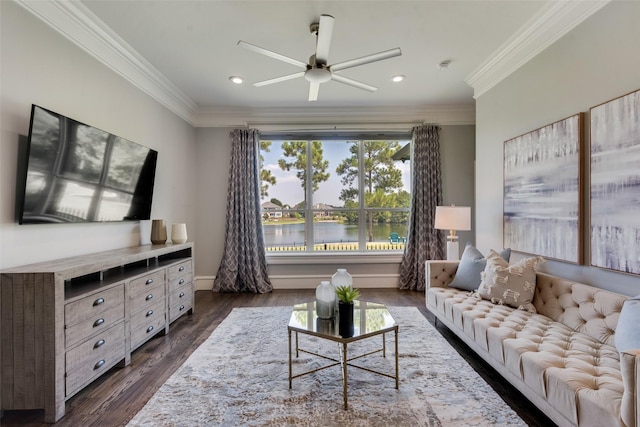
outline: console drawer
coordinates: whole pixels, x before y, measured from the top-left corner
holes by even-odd
[[[142,288],[143,292],[139,292],[130,296],[132,310],[137,310],[149,304],[152,304],[159,300],[164,300],[165,294],[165,286],[163,282],[156,282],[150,285],[146,285]]]
[[[193,292],[192,283],[190,285],[178,291],[171,294],[169,298],[169,321],[172,322],[185,313],[193,307]]]
[[[164,270],[159,270],[152,273],[134,279],[129,282],[129,295],[132,299],[139,294],[144,292],[148,292],[149,288],[157,286],[159,284],[164,284]]]
[[[99,314],[118,306],[122,306],[124,302],[124,283],[110,289],[92,294],[76,301],[65,304],[65,323],[66,327],[74,325],[90,318],[94,318]]]
[[[125,334],[124,321],[121,321],[101,333],[70,350],[66,352],[65,368],[66,370],[66,391],[65,395],[68,397],[72,395],[91,381],[105,372],[121,360],[125,358]]]
[[[96,313],[91,317],[77,324],[65,328],[65,340],[66,348],[68,349],[90,337],[107,329],[112,325],[124,318],[124,304],[112,307],[101,313]]]
[[[193,267],[192,266],[192,260],[190,259],[168,267],[167,272],[168,280],[170,281],[178,277],[188,273],[192,272]]]
[[[165,312],[165,302],[164,299],[132,315],[131,322],[131,350],[134,350],[159,332],[164,330],[166,321]]]
[[[169,281],[168,293],[172,293],[182,289],[192,284],[193,280],[193,274],[190,272],[188,273],[173,279]]]

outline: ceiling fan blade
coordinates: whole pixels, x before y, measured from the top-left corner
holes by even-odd
[[[374,92],[379,88],[348,78],[343,76],[332,72],[332,77],[331,79],[344,84],[348,85],[365,90],[370,92]]]
[[[310,82],[309,96],[308,101],[317,101],[320,85],[320,83],[316,83]]]
[[[292,74],[279,77],[267,80],[254,83],[253,82],[253,86],[258,87],[264,86],[284,81],[296,78],[303,77],[304,77],[305,73],[306,72],[303,71],[295,73]]]
[[[387,59],[401,55],[401,48],[395,48],[389,50],[380,52],[354,59],[349,60],[334,64],[329,67],[332,71],[338,71],[374,62]]]
[[[295,65],[301,68],[306,68],[307,64],[301,61],[288,57],[266,49],[260,47],[244,41],[240,40],[237,45],[253,51],[270,57],[285,62]]]
[[[327,64],[333,31],[334,19],[332,16],[324,14],[320,16],[317,39],[316,56],[316,63]]]

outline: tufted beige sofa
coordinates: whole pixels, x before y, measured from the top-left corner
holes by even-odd
[[[614,341],[615,328],[623,303],[628,297],[538,272],[534,302],[537,314],[530,313],[475,298],[469,292],[448,287],[457,269],[458,261],[426,261],[426,306],[443,323],[556,423],[560,426],[629,427],[640,427],[640,351],[618,353]]]

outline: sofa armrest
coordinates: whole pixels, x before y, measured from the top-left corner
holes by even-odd
[[[433,287],[448,287],[448,285],[453,280],[459,264],[459,261],[438,260],[427,260],[425,263],[425,269],[426,289]]]
[[[621,417],[626,426],[631,427],[640,427],[640,349],[628,350],[620,353],[620,366],[624,389],[621,406]]]

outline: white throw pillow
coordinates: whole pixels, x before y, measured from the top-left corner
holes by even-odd
[[[478,295],[483,299],[489,300],[497,304],[502,304],[535,313],[536,311],[532,303],[535,291],[536,281],[536,276],[535,269],[537,265],[543,263],[544,259],[538,256],[524,259],[510,266],[496,251],[491,250],[487,258],[487,264],[482,274],[482,280],[478,290]]]

